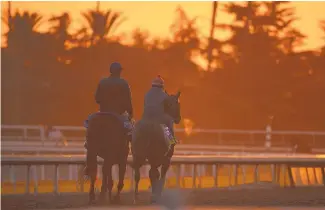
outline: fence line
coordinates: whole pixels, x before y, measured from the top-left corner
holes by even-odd
[[[1,125],[2,133],[7,130],[20,130],[23,134],[19,136],[2,136],[3,138],[16,140],[25,139],[34,139],[37,137],[37,140],[45,140],[45,131],[44,126],[40,125]],[[198,133],[209,133],[222,135],[223,134],[245,134],[249,135],[260,134],[267,134],[267,130],[249,130],[227,129],[202,129],[199,128],[191,130],[193,134]],[[279,131],[273,130],[269,134],[276,135],[307,135],[315,137],[316,136],[325,136],[325,131],[299,131],[289,130],[285,131],[277,130]],[[76,131],[85,131],[85,128],[81,126],[54,126],[52,127],[58,129],[63,132]],[[28,136],[28,131],[32,131],[30,130],[38,131],[39,135],[37,136]],[[73,137],[69,137],[69,140],[84,140],[84,138],[75,137],[71,136]],[[185,132],[185,129],[181,129],[177,128],[179,129],[175,129],[175,132]]]
[[[287,178],[284,178],[284,185],[291,186],[295,186],[301,183],[300,171],[298,172],[292,169],[302,167],[311,168],[310,172],[307,170],[307,177],[316,177],[315,178],[315,185],[324,185],[325,181],[325,156],[309,155],[270,155],[266,156],[260,155],[242,155],[240,156],[214,155],[208,156],[174,156],[172,159],[172,164],[176,167],[175,174],[177,187],[180,187],[182,179],[184,176],[184,167],[188,165],[192,166],[192,188],[201,187],[200,179],[196,179],[202,176],[202,166],[212,166],[212,176],[214,180],[214,186],[219,187],[217,182],[219,174],[218,173],[221,165],[227,165],[233,169],[231,174],[229,169],[229,179],[235,176],[235,181],[234,183],[230,180],[231,185],[236,185],[238,180],[238,170],[240,167],[243,172],[243,176],[245,179],[245,165],[253,165],[255,169],[254,182],[259,182],[259,173],[258,168],[263,165],[267,165],[271,166],[271,171],[272,183],[279,184],[279,176],[277,171],[284,171],[286,172],[281,174]],[[52,165],[55,166],[53,180],[54,185],[53,192],[58,195],[59,189],[58,183],[59,177],[59,166],[66,165],[85,165],[84,157],[59,157],[51,158],[39,156],[25,158],[27,157],[14,157],[6,156],[2,158],[2,167],[6,166],[10,166],[10,179],[15,189],[16,185],[16,181],[13,170],[14,170],[16,166],[26,166],[26,187],[25,192],[30,194],[30,188],[31,180],[33,180],[34,186],[34,193],[38,194],[38,181],[39,179],[36,172],[38,166]],[[69,166],[69,178],[74,177],[71,173],[71,169]],[[133,158],[129,157],[127,162],[130,164]],[[98,158],[98,163],[102,165],[102,160]],[[320,170],[321,173],[316,174],[315,170]],[[79,188],[83,189],[83,182]],[[310,182],[308,178],[307,184]],[[131,191],[133,186],[131,186]]]

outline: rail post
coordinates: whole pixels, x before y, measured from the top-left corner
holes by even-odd
[[[198,165],[194,164],[193,163],[192,174],[193,179],[192,182],[192,188],[195,189],[196,187],[196,170],[197,172],[196,167]]]
[[[276,182],[276,169],[275,164],[271,164],[270,166],[271,170],[272,182],[274,184],[276,184],[277,180]]]
[[[243,184],[247,183],[246,182],[246,165],[242,165],[241,167],[243,176]]]
[[[27,140],[28,136],[27,138],[27,128],[23,128],[23,139],[26,140]]]
[[[53,191],[55,195],[56,194],[57,195],[59,191],[58,190],[58,169],[59,165],[57,164],[55,164],[54,167],[54,180],[53,178],[54,187]]]
[[[27,167],[26,182],[26,187],[25,185],[26,189],[25,192],[27,193],[25,194],[30,194],[30,171],[31,165],[28,164]]]
[[[15,166],[11,166],[13,165],[9,166],[10,174],[10,181],[13,185],[13,191],[15,194],[17,190],[17,186],[15,172]]]
[[[181,173],[180,175],[181,171],[181,166],[182,165],[178,164],[176,166],[176,187],[179,188],[180,188],[180,181]]]
[[[259,173],[258,166],[260,165],[256,164],[254,166],[254,183],[258,183],[259,181]]]
[[[37,167],[35,164],[32,168],[33,177],[34,185],[34,195],[37,195],[38,193],[38,180],[37,171]]]
[[[218,164],[213,164],[212,168],[212,172],[214,179],[214,186],[217,187],[218,187]]]
[[[325,168],[323,167],[321,168],[322,172],[323,182],[324,188],[325,186]]]
[[[235,186],[238,185],[238,166],[239,165],[235,164],[233,166],[234,184]]]
[[[291,187],[295,187],[295,183],[293,178],[293,174],[292,171],[291,166],[288,165],[287,167],[289,178],[289,182]]]

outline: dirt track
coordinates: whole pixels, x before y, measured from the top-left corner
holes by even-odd
[[[305,188],[286,188],[264,189],[242,189],[238,188],[229,190],[230,189],[216,189],[194,190],[182,190],[181,194],[184,198],[185,204],[194,206],[197,205],[203,206],[207,205],[222,206],[302,206],[325,206],[325,187],[307,187]],[[87,206],[88,196],[86,193],[75,193],[71,194],[64,194],[56,196],[52,194],[42,194],[37,196],[17,195],[8,195],[2,196],[2,209],[6,210],[45,209],[79,208]],[[140,194],[140,201],[138,205],[148,205],[149,197],[149,193],[145,192]],[[122,196],[123,205],[132,205],[132,197],[130,193],[124,193]]]

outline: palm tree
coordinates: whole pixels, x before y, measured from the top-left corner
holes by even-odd
[[[36,31],[40,25],[43,18],[39,13],[31,13],[27,11],[25,11],[22,13],[16,11],[14,15],[12,17],[11,13],[6,17],[2,17],[2,19],[7,25],[9,29],[9,30],[5,35],[7,39],[7,44],[8,48],[12,47],[16,50],[27,47],[26,45],[31,45],[32,40],[37,32]]]
[[[176,10],[177,16],[177,17],[174,23],[170,26],[170,30],[172,31],[174,35],[173,39],[174,42],[187,43],[191,42],[192,41],[196,41],[198,38],[198,34],[196,26],[195,27],[196,23],[197,17],[191,18],[189,18],[183,8],[179,6]]]
[[[96,10],[89,10],[88,12],[82,13],[82,15],[86,20],[88,27],[85,27],[81,30],[85,31],[85,28],[89,28],[91,31],[89,40],[90,38],[91,45],[93,45],[105,39],[106,36],[112,34],[117,28],[121,24],[125,21],[125,18],[121,18],[121,13],[118,13],[114,12],[110,9],[106,11],[100,11],[99,8],[99,3],[97,3],[97,7]]]
[[[71,19],[69,14],[67,13],[63,13],[62,15],[56,16],[52,16],[48,21],[54,25],[50,28],[50,33],[54,36],[59,43],[60,47],[64,47],[66,43],[66,42],[71,40],[71,36],[68,31],[71,24]]]
[[[208,53],[208,66],[207,70],[210,71],[211,71],[212,54],[212,42],[214,38],[215,21],[217,13],[218,6],[218,2],[217,1],[213,1],[213,9],[211,21],[210,36],[209,40]]]
[[[29,57],[32,56],[34,42],[38,36],[37,29],[41,25],[42,16],[37,13],[32,13],[25,11],[21,13],[17,11],[12,15],[11,10],[11,4],[12,3],[8,2],[8,13],[6,17],[2,17],[2,21],[7,25],[9,30],[5,35],[7,42],[7,48],[9,55],[11,68],[7,75],[7,79],[10,83],[11,96],[13,123],[21,123],[21,116],[24,111],[22,111],[22,99],[23,93],[22,93],[24,85],[22,79],[25,77],[23,69],[29,64]]]
[[[132,32],[133,46],[136,47],[141,48],[148,49],[149,45],[148,41],[149,35],[150,34],[146,31],[142,31],[138,28],[137,28]]]

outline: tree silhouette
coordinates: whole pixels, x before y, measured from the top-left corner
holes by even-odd
[[[136,30],[133,30],[132,34],[133,46],[136,47],[147,49],[148,49],[149,45],[149,40],[148,42],[149,34],[147,31],[142,31],[138,28],[134,29]]]
[[[50,32],[56,39],[61,48],[62,46],[63,48],[63,50],[66,46],[67,42],[71,41],[72,37],[68,31],[71,24],[71,19],[69,14],[68,13],[64,13],[61,15],[57,16],[53,16],[48,20],[52,25],[51,29],[50,27]]]
[[[323,39],[325,42],[325,20],[321,20],[320,23],[320,27],[323,31]],[[325,43],[324,43],[321,49],[321,56],[325,57]]]
[[[265,122],[271,114],[275,116],[274,127],[282,129],[324,129],[325,101],[322,97],[325,93],[325,45],[318,51],[296,51],[303,42],[305,36],[293,25],[296,19],[295,12],[288,2],[268,2],[226,3],[221,9],[233,15],[234,21],[230,24],[217,24],[211,21],[212,29],[231,31],[231,36],[225,40],[200,38],[195,16],[190,18],[180,6],[176,11],[176,17],[170,28],[172,39],[165,37],[152,37],[144,29],[137,28],[132,33],[133,44],[124,45],[119,41],[123,38],[118,34],[115,38],[114,31],[124,20],[121,14],[108,10],[100,10],[98,1],[97,8],[83,13],[86,24],[75,34],[69,34],[69,28],[72,21],[69,13],[62,13],[47,20],[51,27],[47,32],[36,31],[44,19],[40,13],[22,12],[9,13],[1,19],[8,25],[9,31],[4,35],[7,39],[7,46],[2,48],[2,88],[3,106],[2,110],[4,123],[23,124],[36,124],[40,123],[81,125],[83,120],[89,113],[98,110],[93,100],[93,93],[100,78],[107,75],[109,62],[120,61],[125,69],[123,74],[131,85],[136,117],[140,117],[143,106],[143,96],[150,86],[150,82],[157,74],[161,74],[165,79],[167,90],[171,92],[182,89],[182,117],[191,119],[198,127],[251,129],[264,128]],[[211,72],[200,72],[201,67],[194,63],[192,59],[200,53],[207,60],[212,60]],[[210,41],[209,47],[203,46],[206,41]],[[320,26],[325,31],[324,20]]]
[[[176,16],[175,22],[171,24],[170,29],[173,35],[172,41],[174,45],[181,44],[186,47],[188,52],[190,52],[194,49],[198,49],[200,42],[198,36],[198,32],[196,24],[197,17],[191,18],[189,18],[183,8],[179,6],[176,10],[177,18]]]
[[[213,11],[212,13],[210,34],[208,46],[207,53],[208,62],[208,66],[207,70],[210,71],[211,71],[212,56],[213,46],[214,34],[215,24],[216,14],[217,16],[218,3],[217,1],[213,1]],[[217,49],[219,49],[218,47]]]
[[[9,18],[9,16],[5,17],[2,17],[2,19],[7,25],[9,29],[9,31],[5,34],[7,41],[7,46],[16,52],[22,51],[25,50],[31,50],[32,44],[34,40],[37,33],[36,31],[40,25],[43,18],[40,14],[36,13],[31,13],[27,11],[21,12],[17,11]]]
[[[106,36],[111,34],[127,19],[123,18],[122,19],[122,14],[120,13],[115,12],[110,9],[106,11],[100,11],[98,7],[96,10],[90,10],[87,12],[82,13],[82,15],[86,21],[88,26],[82,28],[80,31],[82,33],[90,40],[90,44],[93,45],[104,40]],[[90,29],[90,33],[88,35],[84,33],[88,30],[86,29]]]

